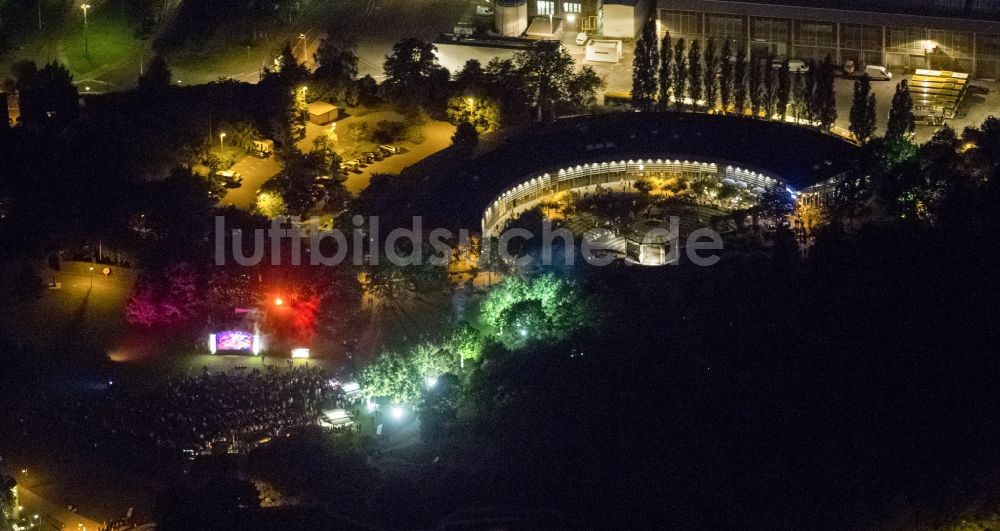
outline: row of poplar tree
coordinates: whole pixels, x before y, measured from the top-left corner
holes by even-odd
[[[672,41],[670,33],[666,32],[662,39],[658,39],[655,21],[651,19],[644,24],[642,34],[636,44],[633,67],[632,105],[641,110],[684,109],[743,114],[784,121],[788,116],[818,124],[822,129],[830,129],[837,118],[834,84],[836,68],[829,55],[821,62],[810,60],[801,75],[793,75],[787,59],[777,63],[773,55],[747,54],[746,42],[737,42],[735,51],[731,39],[724,40],[720,51],[713,38],[708,40],[703,51],[700,41],[694,40],[689,44],[682,38]]]
[[[822,61],[808,60],[805,71],[793,73],[787,59],[777,62],[773,55],[748,54],[745,42],[739,41],[734,54],[733,41],[726,39],[719,51],[714,40],[710,38],[703,51],[699,40],[692,41],[689,48],[683,38],[673,42],[668,31],[658,40],[654,19],[650,19],[644,24],[641,37],[636,43],[633,65],[632,104],[637,110],[703,110],[726,113],[748,114],[755,117],[785,121],[790,115],[797,122],[804,120],[828,131],[838,118],[834,83],[837,68],[829,54]],[[867,143],[876,133],[876,104],[869,77],[866,73],[855,84],[849,119],[851,135],[860,143]],[[888,140],[903,141],[912,137],[914,130],[913,104],[905,79],[896,86],[885,137]]]

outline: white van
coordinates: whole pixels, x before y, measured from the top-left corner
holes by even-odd
[[[865,72],[871,80],[892,80],[892,73],[883,66],[879,65],[866,65]]]
[[[808,64],[804,61],[800,59],[789,59],[788,64],[790,73],[797,74],[807,72],[809,68]],[[771,66],[776,69],[780,69],[783,65],[784,61],[775,59]]]
[[[789,65],[789,69],[791,73],[805,73],[809,68],[808,64],[802,60],[798,59],[792,59],[788,61]]]

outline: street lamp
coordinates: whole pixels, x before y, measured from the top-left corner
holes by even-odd
[[[220,151],[224,151],[224,138],[226,137],[226,133],[223,132],[219,134],[220,142]]]
[[[90,277],[90,288],[94,287],[93,286],[94,271],[94,267],[90,266],[92,267],[89,267]]]
[[[306,36],[304,33],[300,33],[299,38],[302,44],[302,59],[303,63],[307,62],[306,53],[307,52],[306,45]]]
[[[84,17],[84,26],[85,48],[85,56],[89,56],[89,49],[88,26],[88,11],[92,5],[84,3],[80,6],[83,11]]]

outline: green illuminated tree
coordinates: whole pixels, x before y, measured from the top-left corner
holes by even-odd
[[[491,132],[499,128],[500,117],[499,108],[496,102],[491,98],[483,96],[459,95],[451,98],[448,103],[447,114],[453,124],[469,123],[474,126],[478,133],[483,134]]]
[[[507,307],[501,312],[497,321],[497,325],[502,342],[509,348],[518,348],[532,341],[547,338],[552,334],[549,320],[543,308],[541,299],[526,299],[517,302]]]
[[[458,355],[460,360],[477,360],[481,356],[484,345],[484,339],[477,328],[476,328],[466,321],[461,321],[455,328],[451,335],[447,338],[448,348]]]
[[[422,381],[442,375],[456,370],[459,364],[457,355],[441,345],[433,342],[424,342],[414,347],[408,354],[418,373]]]
[[[364,394],[370,398],[381,397],[389,399],[393,403],[420,406],[429,379],[458,371],[458,356],[443,346],[432,342],[421,343],[406,351],[385,351],[360,373],[358,381]]]
[[[480,318],[483,324],[498,332],[506,345],[513,348],[524,344],[525,339],[541,341],[556,341],[565,339],[577,331],[595,325],[591,303],[585,299],[573,283],[550,274],[529,281],[510,277],[490,292],[480,308]]]
[[[395,404],[418,404],[424,392],[425,383],[418,370],[417,366],[407,355],[396,352],[388,351],[383,353],[362,371],[357,379],[363,393],[369,398],[382,397],[386,398]]]

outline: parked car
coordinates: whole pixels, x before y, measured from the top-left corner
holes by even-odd
[[[360,168],[361,164],[359,160],[354,159],[352,160],[345,161],[340,164],[340,169],[344,171],[348,171],[356,173],[362,173]]]
[[[232,170],[222,170],[217,172],[217,175],[223,178],[223,183],[226,188],[236,188],[240,187],[243,181],[243,176],[239,173]]]
[[[386,144],[377,146],[384,152],[390,154],[396,154],[401,152],[402,150],[400,147]]]
[[[588,34],[585,32],[579,32],[576,36],[575,41],[576,45],[581,46],[585,45],[589,38]]]
[[[891,72],[886,67],[879,65],[867,65],[854,63],[848,59],[843,68],[845,76],[851,78],[859,78],[867,74],[871,80],[891,80],[893,76]]]

